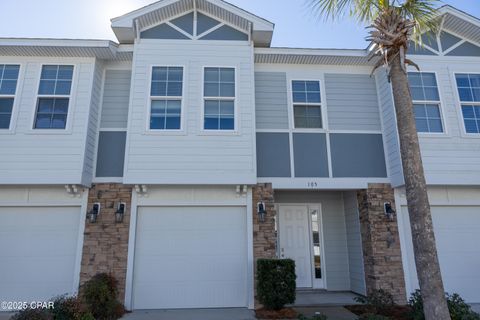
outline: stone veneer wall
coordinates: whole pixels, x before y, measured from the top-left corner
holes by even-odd
[[[384,202],[390,202],[395,209],[394,191],[389,184],[369,184],[368,189],[358,191],[357,196],[359,208],[360,222],[364,260],[365,276],[367,292],[377,289],[383,289],[391,293],[398,304],[406,304],[406,293],[397,220],[396,214],[393,220],[389,220],[384,213]]]
[[[275,220],[276,213],[274,199],[274,194],[271,183],[262,183],[253,187],[253,243],[254,257],[255,279],[255,308],[263,307],[258,302],[256,298],[256,263],[259,258],[276,258],[276,243]],[[257,213],[257,203],[261,201],[262,199],[265,204],[267,213],[264,222],[260,222]]]
[[[89,191],[88,202],[88,210],[91,210],[94,202],[99,202],[101,206],[101,210],[96,223],[90,223],[87,218],[85,226],[80,281],[80,287],[94,275],[98,273],[108,273],[114,276],[118,280],[119,292],[118,299],[123,303],[124,300],[127,264],[128,246],[132,191],[131,187],[120,184],[99,184],[93,185]],[[126,202],[126,210],[123,223],[115,223],[115,213],[117,209],[118,202]]]

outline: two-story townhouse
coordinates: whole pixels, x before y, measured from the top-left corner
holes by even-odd
[[[80,285],[98,272],[110,272],[120,281],[119,297],[129,309],[255,307],[254,284],[255,260],[264,257],[289,257],[296,261],[297,287],[333,291],[350,291],[361,294],[377,287],[391,291],[401,303],[417,286],[392,95],[384,69],[370,76],[373,63],[368,50],[271,48],[274,24],[221,0],[163,0],[112,20],[112,27],[120,43],[92,40],[0,39],[0,241],[0,301],[43,300],[62,293],[76,294]],[[478,291],[480,201],[480,20],[450,7],[441,8],[442,32],[422,48],[412,46],[412,57],[421,67],[421,72],[409,72],[442,272],[447,291],[457,291],[470,302],[480,302]]]

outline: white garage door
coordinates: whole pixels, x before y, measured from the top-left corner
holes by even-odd
[[[47,301],[55,296],[67,293],[72,294],[74,290],[74,277],[80,217],[80,207],[0,207],[0,301]]]
[[[246,276],[247,258],[246,217],[245,208],[235,207],[140,207],[138,211],[136,237],[133,288],[133,309],[201,308],[220,307],[245,307],[247,303]]]
[[[476,206],[432,206],[432,214],[438,253],[445,290],[450,293],[459,293],[467,302],[476,303],[480,303],[480,207]],[[402,213],[405,224],[405,230],[408,247],[408,266],[410,271],[410,279],[413,286],[418,288],[411,238],[407,207],[402,207]]]

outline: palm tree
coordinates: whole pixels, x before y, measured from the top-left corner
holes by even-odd
[[[388,75],[392,85],[397,121],[409,214],[411,226],[415,260],[419,283],[424,303],[424,312],[426,320],[437,320],[450,319],[449,313],[445,297],[436,248],[430,207],[413,110],[413,105],[407,75],[407,65],[411,65],[419,69],[417,65],[406,57],[410,39],[421,42],[421,34],[425,32],[436,33],[437,27],[436,0],[310,0],[315,13],[330,18],[337,18],[343,14],[348,13],[362,22],[371,24],[367,40],[372,42],[375,47],[375,55],[380,57],[372,72],[384,64],[387,69]]]

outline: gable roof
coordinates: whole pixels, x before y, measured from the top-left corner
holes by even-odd
[[[178,16],[184,13],[195,9],[207,13],[236,27],[251,35],[252,39],[257,47],[266,47],[270,46],[274,28],[274,24],[266,20],[222,0],[161,0],[111,20],[113,30],[120,43],[132,43],[139,32],[147,27],[156,25],[170,18]]]
[[[449,31],[461,36],[470,41],[480,45],[480,19],[449,5],[443,5],[439,10],[439,15],[443,16],[442,27],[444,30]]]

